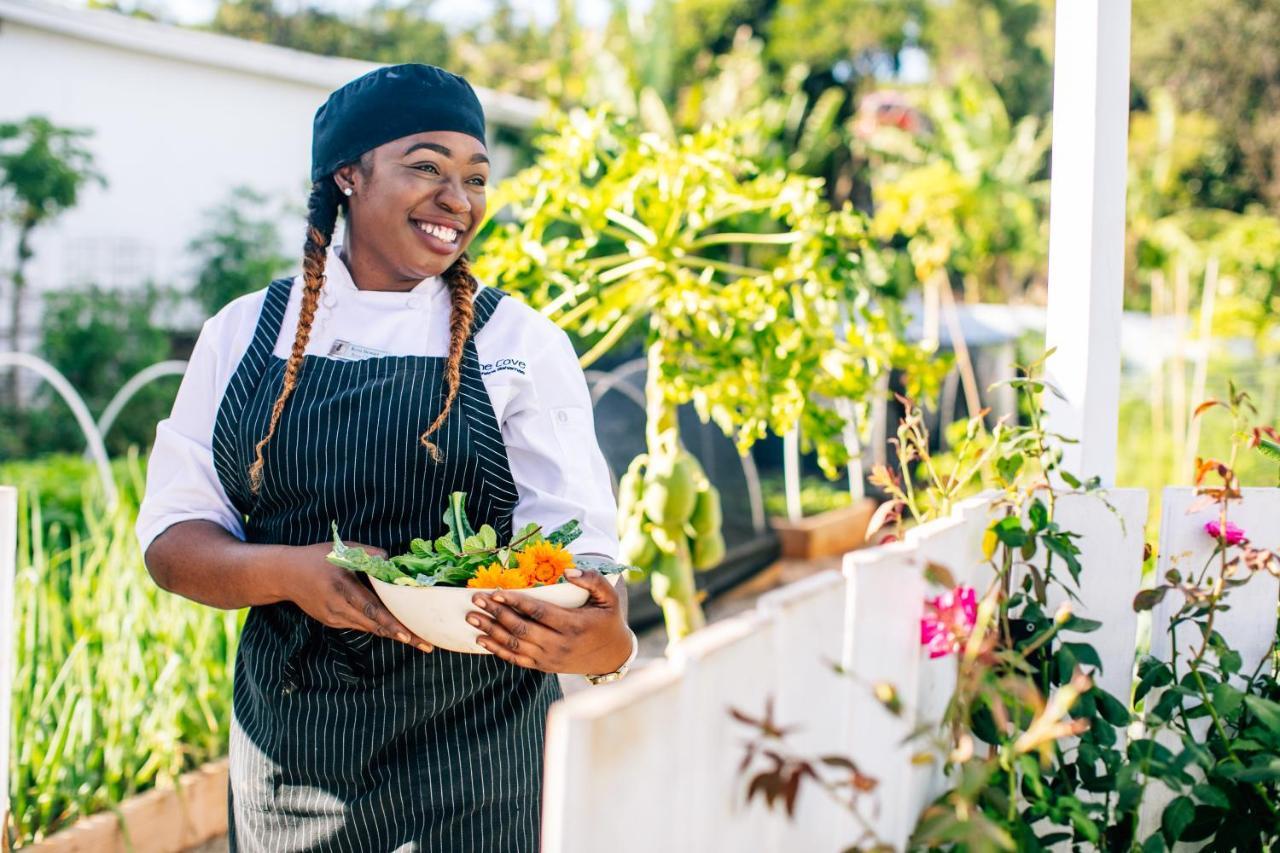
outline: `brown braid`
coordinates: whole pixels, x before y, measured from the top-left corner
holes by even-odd
[[[473,299],[479,285],[470,272],[468,256],[464,253],[444,273],[442,277],[449,289],[451,298],[450,345],[445,374],[448,393],[442,409],[431,425],[420,437],[421,444],[428,449],[433,459],[438,462],[442,457],[438,447],[427,438],[439,429],[447,418],[458,392],[464,345],[470,334],[473,318]]]
[[[314,183],[308,203],[307,235],[303,253],[303,291],[299,319],[291,352],[285,368],[282,388],[273,406],[268,432],[255,446],[256,457],[249,469],[251,491],[256,494],[260,488],[264,461],[264,448],[274,435],[285,404],[295,387],[301,368],[320,294],[324,285],[327,250],[332,238],[342,200],[335,183],[330,177]]]

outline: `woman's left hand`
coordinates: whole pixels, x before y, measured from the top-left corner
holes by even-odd
[[[508,590],[477,593],[472,601],[485,612],[468,614],[468,622],[482,631],[476,642],[496,656],[516,665],[547,672],[598,675],[616,671],[629,657],[632,647],[631,635],[625,620],[625,610],[613,585],[598,572],[571,569],[565,572],[568,581],[586,589],[589,594],[588,601],[578,609],[565,608]]]

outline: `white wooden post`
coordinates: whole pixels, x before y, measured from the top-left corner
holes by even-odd
[[[1046,407],[1052,430],[1080,440],[1066,448],[1065,467],[1076,474],[1101,477],[1105,485],[1115,482],[1120,370],[1120,329],[1123,287],[1131,0],[1074,0],[1056,4],[1050,218],[1049,287],[1046,343],[1057,350],[1047,364],[1047,377],[1065,394],[1065,401],[1046,394]]]
[[[14,627],[16,618],[14,594],[14,580],[16,568],[17,534],[17,488],[0,485],[0,849],[7,849],[7,831],[10,806],[9,777],[9,756],[11,732],[11,704],[14,667],[13,656]]]

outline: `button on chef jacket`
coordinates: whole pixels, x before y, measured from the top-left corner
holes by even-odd
[[[568,547],[574,553],[598,553],[612,558],[617,555],[616,508],[608,471],[596,438],[591,404],[583,373],[568,337],[553,322],[515,298],[506,298],[475,338],[482,379],[501,428],[510,470],[518,492],[512,529],[535,521],[547,532],[576,517],[582,524],[582,535]],[[252,339],[266,293],[266,288],[232,301],[203,325],[170,416],[158,424],[136,528],[143,551],[170,525],[199,518],[214,522],[244,540],[242,518],[229,500],[216,473],[211,446],[215,418],[225,390]],[[442,357],[448,355],[450,308],[449,289],[439,277],[427,278],[408,292],[359,291],[334,247],[329,249],[324,286],[306,350],[308,355],[350,359],[401,356]],[[282,359],[290,356],[300,308],[302,278],[296,277],[274,352]]]

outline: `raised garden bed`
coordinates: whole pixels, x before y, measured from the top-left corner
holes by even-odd
[[[25,853],[179,853],[225,834],[227,830],[227,795],[228,761],[224,758],[182,775],[175,785],[157,787],[126,800],[115,810],[89,816],[35,844],[22,848]]]
[[[864,545],[868,525],[878,503],[868,498],[843,507],[829,510],[794,521],[781,517],[771,517],[770,522],[781,543],[781,555],[786,558],[811,559],[842,554]]]

